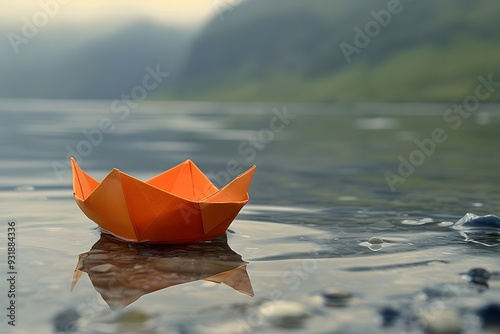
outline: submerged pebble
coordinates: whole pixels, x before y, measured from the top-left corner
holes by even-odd
[[[340,291],[332,289],[330,289],[323,292],[322,295],[324,301],[324,305],[326,306],[333,307],[344,307],[348,305],[351,300],[352,300],[353,296],[351,293],[345,292]]]
[[[149,316],[143,312],[142,311],[134,310],[130,310],[122,313],[118,314],[114,320],[117,323],[132,323],[136,324],[143,323],[147,322],[149,320]]]
[[[393,326],[396,321],[400,316],[400,312],[391,307],[385,307],[379,311],[382,318],[382,326],[384,327],[388,327]]]
[[[490,272],[485,269],[481,268],[472,268],[474,269],[470,269],[468,273],[467,273],[470,278],[471,282],[474,283],[483,285],[487,285],[488,281],[489,280],[491,276]]]
[[[281,301],[266,302],[259,306],[259,311],[264,315],[268,322],[277,327],[288,328],[297,328],[302,327],[304,321],[311,315],[306,306],[298,302],[279,300]]]
[[[425,333],[430,334],[459,334],[463,332],[461,327],[460,318],[458,314],[454,311],[450,310],[441,310],[436,312],[426,312],[420,315],[420,319]]]
[[[76,310],[72,309],[68,309],[59,313],[54,317],[53,321],[54,329],[56,333],[72,333],[78,331],[77,322],[80,317],[80,314]]]
[[[485,306],[481,308],[477,311],[477,315],[480,317],[483,327],[494,327],[500,330],[500,304],[496,303],[492,303]]]

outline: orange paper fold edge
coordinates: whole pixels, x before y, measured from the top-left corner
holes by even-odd
[[[214,185],[192,161],[188,160],[144,182],[114,168],[100,183],[81,169],[73,157],[71,160],[73,178],[73,191],[75,200],[82,211],[105,231],[125,240],[138,242],[187,243],[208,240],[224,235],[227,229],[242,208],[249,200],[248,191],[256,166],[254,165],[220,190]]]

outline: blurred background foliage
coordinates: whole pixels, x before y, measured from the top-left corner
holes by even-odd
[[[234,4],[229,0],[215,0],[211,20],[193,29],[162,25],[152,21],[140,20],[119,25],[80,25],[48,28],[43,30],[16,54],[5,37],[0,46],[0,97],[39,98],[116,99],[140,83],[146,72],[144,67],[159,64],[161,69],[171,74],[165,83],[150,96],[158,99],[241,101],[334,101],[347,102],[410,101],[459,102],[474,92],[478,75],[491,75],[500,83],[500,2],[488,0],[400,0],[401,13],[392,16],[389,24],[381,29],[379,34],[370,38],[370,43],[352,55],[349,64],[340,46],[342,42],[355,46],[355,26],[364,31],[367,23],[374,20],[372,13],[386,9],[391,0],[249,0]],[[500,102],[499,88],[488,101]],[[10,30],[6,30],[1,34],[6,36]]]

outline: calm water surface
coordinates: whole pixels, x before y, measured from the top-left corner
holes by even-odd
[[[293,104],[260,104],[145,102],[130,110],[113,113],[112,101],[34,101],[0,100],[0,208],[2,237],[0,263],[3,277],[7,277],[6,231],[8,221],[16,221],[17,241],[16,333],[78,332],[85,333],[472,333],[500,331],[500,299],[499,262],[500,225],[489,219],[485,224],[451,226],[468,212],[480,215],[500,214],[500,150],[500,106],[483,106],[467,118],[442,118],[449,105],[369,104],[365,105]],[[71,178],[67,157],[77,154],[82,168],[100,180],[114,167],[145,180],[187,159],[192,160],[219,185],[255,163],[258,167],[250,191],[251,200],[232,224],[226,239],[201,244],[171,247],[125,244],[100,234],[94,223],[86,218],[72,199]],[[7,281],[1,280],[2,309],[7,308]],[[0,329],[11,331],[3,314]],[[109,132],[97,135],[100,126]]]

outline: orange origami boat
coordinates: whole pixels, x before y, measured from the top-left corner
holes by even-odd
[[[233,251],[229,246],[225,237],[219,238],[210,243],[203,244],[199,243],[180,245],[135,244],[119,241],[108,235],[102,233],[100,238],[88,252],[79,255],[72,282],[71,289],[73,289],[83,273],[87,273],[95,289],[112,309],[122,308],[127,306],[146,294],[183,284],[201,280],[226,285],[237,291],[250,296],[254,296],[250,279],[247,272],[247,262],[243,261],[240,255]]]
[[[254,165],[220,190],[206,177],[192,161],[188,160],[145,182],[130,176],[116,169],[112,170],[100,183],[83,171],[78,165],[75,159],[71,158],[73,177],[73,191],[75,200],[82,211],[104,231],[123,239],[136,242],[187,243],[213,239],[222,236],[242,208],[249,200],[248,191],[256,166]]]

